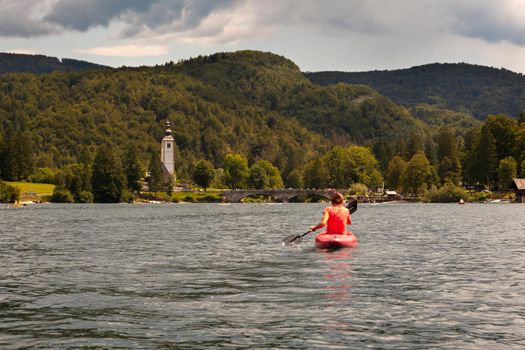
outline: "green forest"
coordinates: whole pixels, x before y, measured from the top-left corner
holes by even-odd
[[[525,132],[524,117],[510,118],[505,110],[490,116],[481,122],[465,109],[455,110],[446,104],[421,103],[405,106],[394,102],[367,85],[340,83],[323,86],[312,83],[292,61],[276,54],[253,51],[240,51],[203,56],[153,67],[91,68],[74,71],[59,70],[48,73],[9,73],[0,76],[0,179],[10,181],[31,181],[57,184],[52,200],[68,202],[114,202],[130,200],[140,191],[146,170],[150,175],[150,191],[164,191],[172,185],[160,182],[160,144],[167,120],[171,123],[175,144],[177,185],[223,188],[350,188],[362,193],[383,186],[411,195],[441,198],[444,191],[460,196],[466,188],[508,189],[507,180],[524,172]],[[12,201],[16,194],[4,184],[0,187],[0,201]]]
[[[409,107],[421,104],[429,104],[457,111],[471,113],[475,118],[483,120],[490,114],[500,114],[508,116],[515,116],[525,110],[525,75],[504,69],[461,63],[454,64],[448,63],[443,64],[435,63],[404,69],[385,71],[353,72],[341,72],[333,71],[305,73],[312,82],[323,85],[329,85],[342,82],[352,84],[362,84],[370,86],[399,104]]]

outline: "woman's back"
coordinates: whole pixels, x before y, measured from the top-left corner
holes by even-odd
[[[351,223],[349,218],[350,214],[348,209],[341,205],[334,205],[324,209],[328,211],[327,231],[325,232],[328,234],[344,234],[347,232],[346,227],[347,223]]]

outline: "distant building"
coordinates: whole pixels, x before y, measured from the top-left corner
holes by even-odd
[[[389,200],[393,201],[394,200],[399,200],[401,199],[401,195],[400,195],[394,190],[386,190],[385,193],[385,197]]]
[[[161,161],[163,165],[163,182],[168,183],[171,177],[173,187],[175,184],[176,177],[175,172],[175,158],[174,151],[175,141],[172,135],[172,131],[170,127],[170,122],[167,120],[166,125],[165,135],[161,142]]]
[[[511,187],[515,192],[515,198],[516,202],[521,203],[525,203],[525,179],[521,179],[515,178],[517,179],[513,179],[513,184],[512,182]]]

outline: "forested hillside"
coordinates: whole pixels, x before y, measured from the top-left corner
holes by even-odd
[[[55,71],[76,71],[86,69],[99,68],[109,68],[104,66],[84,61],[65,58],[61,60],[55,57],[52,57],[41,55],[17,54],[9,53],[0,53],[0,74],[19,72],[36,73],[49,73]]]
[[[31,140],[37,167],[58,167],[77,162],[83,150],[88,149],[92,151],[100,144],[110,144],[121,150],[125,149],[130,140],[139,144],[142,153],[158,148],[166,120],[171,122],[177,146],[177,172],[180,177],[189,177],[193,164],[200,159],[209,159],[215,167],[220,167],[227,152],[243,153],[251,164],[258,159],[266,159],[279,168],[285,179],[290,172],[336,144],[341,145],[371,143],[375,140],[383,140],[393,144],[413,133],[424,136],[427,129],[424,123],[418,121],[404,108],[396,105],[370,88],[345,84],[323,87],[310,83],[293,62],[274,54],[245,51],[233,53],[223,53],[155,67],[127,68],[80,72],[55,72],[43,75],[13,74],[0,77],[0,124],[3,135],[24,134],[24,140]]]
[[[52,200],[59,201],[100,202],[128,200],[141,189],[145,169],[150,171],[149,189],[159,191],[172,186],[161,182],[160,143],[168,120],[175,138],[176,172],[179,181],[197,183],[206,188],[213,182],[216,186],[262,188],[298,187],[335,188],[351,188],[361,193],[384,185],[414,195],[425,195],[428,200],[457,200],[465,195],[459,184],[482,188],[507,188],[509,181],[518,174],[525,174],[525,114],[517,120],[500,115],[491,116],[483,123],[474,119],[469,112],[452,111],[437,104],[411,104],[404,108],[370,87],[343,83],[323,86],[311,83],[293,62],[275,54],[249,51],[221,53],[153,67],[87,70],[72,72],[57,71],[45,74],[13,73],[0,76],[0,179],[51,182],[57,184]],[[0,200],[14,200],[15,191],[4,185]]]
[[[435,63],[404,69],[388,71],[353,72],[314,72],[305,74],[312,82],[323,85],[329,85],[343,82],[353,84],[364,84],[372,87],[395,102],[407,106],[413,106],[419,104],[427,104],[457,111],[469,112],[478,119],[484,119],[491,114],[501,114],[516,117],[525,110],[525,76],[505,69],[499,69],[463,63],[459,64],[439,64]]]

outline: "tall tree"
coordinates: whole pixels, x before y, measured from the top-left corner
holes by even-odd
[[[431,165],[436,165],[437,161],[437,153],[436,146],[430,134],[428,134],[425,140],[425,143],[424,148],[425,154]]]
[[[437,161],[439,162],[446,157],[450,159],[458,159],[457,151],[457,147],[455,141],[455,136],[453,131],[449,126],[443,125],[438,131],[436,136],[437,150]]]
[[[283,181],[279,169],[266,160],[259,160],[250,167],[249,176],[249,182],[251,186],[257,189],[272,188],[283,188]]]
[[[0,149],[0,158],[1,176],[6,180],[18,181],[25,180],[28,176],[32,174],[34,167],[34,152],[32,136],[28,131],[19,131],[15,133],[8,133]]]
[[[438,162],[437,166],[438,174],[443,184],[450,181],[457,185],[461,179],[461,166],[459,158],[459,154],[453,130],[444,124],[439,130],[436,136],[437,146],[437,160]]]
[[[510,156],[503,159],[499,162],[498,171],[497,169],[498,176],[499,190],[508,190],[513,180],[517,175],[517,164],[513,157]]]
[[[417,153],[420,151],[424,151],[425,149],[424,145],[421,138],[416,132],[412,132],[408,140],[407,148],[406,153],[407,158],[411,158]]]
[[[148,169],[150,174],[148,183],[149,191],[153,192],[157,192],[162,190],[163,184],[163,168],[162,170],[163,165],[160,158],[160,155],[157,149],[151,149],[150,156],[149,167]]]
[[[404,192],[411,193],[415,196],[417,196],[419,192],[431,177],[432,175],[432,168],[428,160],[423,152],[420,152],[415,155],[412,158],[408,163],[405,171],[402,176],[403,188]]]
[[[401,178],[407,167],[407,162],[400,156],[394,156],[391,160],[388,165],[387,178],[387,184],[388,188],[397,190],[401,188]]]
[[[375,156],[379,163],[380,170],[382,174],[386,174],[387,172],[389,160],[392,158],[392,151],[393,153],[392,147],[390,147],[386,141],[381,140],[374,143],[373,150],[373,152]]]
[[[490,115],[485,122],[485,126],[489,129],[494,138],[496,149],[496,155],[498,159],[502,159],[513,154],[513,150],[517,135],[517,121],[502,115]]]
[[[327,169],[329,176],[329,186],[335,188],[346,188],[350,186],[350,184],[354,182],[351,176],[351,167],[349,155],[349,150],[344,148],[340,146],[336,146],[323,156],[323,161],[324,165]],[[357,174],[354,176],[357,178]]]
[[[95,158],[93,166],[92,185],[94,200],[95,202],[108,203],[113,203],[120,202],[126,185],[125,181],[125,177],[122,170],[120,161],[114,152],[112,147],[108,145],[104,145],[99,148]]]
[[[493,180],[497,164],[496,144],[493,136],[488,126],[484,125],[481,129],[473,149],[471,158],[472,164],[472,172],[473,180],[479,184],[485,184],[490,187],[491,183]]]
[[[302,175],[304,186],[307,188],[323,188],[327,187],[330,180],[328,171],[320,157],[318,157],[307,164],[303,172],[303,177]]]
[[[144,167],[139,154],[137,145],[134,143],[130,143],[127,147],[125,152],[124,167],[124,171],[127,181],[127,185],[129,190],[133,193],[137,193],[141,190],[143,182],[144,176]]]
[[[244,155],[240,154],[236,154],[230,153],[225,156],[224,164],[223,165],[225,181],[228,186],[232,189],[237,189],[238,187],[243,185],[249,174],[248,162]]]
[[[210,185],[215,175],[215,171],[212,164],[206,160],[200,160],[195,166],[193,173],[193,180],[198,186],[203,187],[205,191]]]
[[[345,171],[350,173],[352,183],[358,182],[366,185],[370,188],[376,187],[383,182],[382,176],[378,171],[378,162],[369,148],[355,145],[351,145],[346,148],[349,160],[348,167]]]

